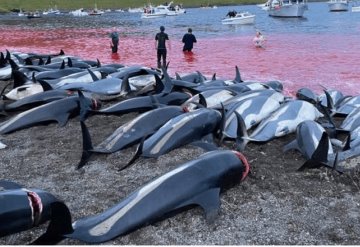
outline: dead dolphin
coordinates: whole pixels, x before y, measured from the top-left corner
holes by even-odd
[[[22,186],[10,181],[0,180],[0,237],[6,236],[32,228],[44,223],[52,218],[57,221],[66,220],[64,219],[71,220],[71,218],[67,218],[70,214],[65,204],[51,194],[45,191],[37,189],[27,189]],[[66,226],[62,224],[62,230],[67,231]]]
[[[0,134],[5,134],[21,129],[27,128],[32,126],[51,122],[55,121],[59,123],[60,126],[64,126],[67,122],[70,117],[73,117],[78,115],[80,111],[80,101],[83,101],[85,105],[93,109],[97,109],[101,104],[97,100],[84,97],[81,92],[79,96],[72,96],[48,103],[23,112],[4,122],[0,123]]]
[[[113,153],[137,143],[143,138],[150,136],[152,134],[162,126],[169,120],[184,113],[183,109],[178,106],[166,106],[146,112],[116,129],[111,135],[98,145],[94,147],[92,145],[91,138],[87,128],[84,122],[81,122],[82,133],[83,137],[83,153],[80,161],[78,165],[78,169],[85,165],[88,160],[93,153]]]
[[[296,139],[284,146],[283,151],[285,152],[289,150],[294,149],[300,151],[307,160],[311,159],[311,158],[318,147],[322,137],[324,133],[326,133],[325,129],[321,125],[316,122],[312,120],[307,120],[302,122],[297,126],[296,131]],[[327,136],[328,143],[328,147],[327,154],[333,154],[334,152],[329,138]]]
[[[220,192],[231,187],[238,183],[246,177],[249,171],[249,165],[244,156],[240,153],[227,150],[218,150],[203,154],[198,158],[183,164],[143,186],[132,193],[118,204],[100,214],[77,220],[73,224],[73,231],[69,233],[59,227],[52,229],[50,225],[47,231],[33,244],[53,244],[60,241],[63,238],[70,238],[80,240],[89,243],[100,243],[105,242],[135,230],[143,226],[185,209],[189,209],[189,206],[193,206],[198,205],[204,209],[207,220],[214,221],[220,209]]]
[[[222,114],[218,111],[210,108],[201,108],[194,111],[185,113],[170,120],[146,140],[140,144],[135,155],[132,159],[123,169],[132,164],[138,157],[145,157],[149,158],[152,157],[156,158],[176,148],[195,142],[199,141],[206,136],[212,138],[212,136],[219,129],[222,118]],[[204,146],[206,149],[207,145],[211,145],[214,150],[215,146],[211,141],[210,143],[204,142]]]
[[[238,149],[243,150],[246,144],[250,141],[259,142],[265,142],[277,137],[280,137],[295,131],[298,124],[306,120],[315,120],[324,115],[317,110],[315,106],[308,102],[300,100],[294,100],[283,104],[280,108],[267,118],[263,120],[251,134],[252,135],[248,136],[245,125],[240,115],[237,115],[239,120],[238,124],[241,130],[242,131],[238,131]]]
[[[141,96],[127,99],[115,104],[105,108],[95,111],[96,110],[90,111],[91,115],[101,114],[108,115],[119,115],[132,112],[140,112],[150,110],[158,107],[161,105],[180,105],[190,98],[190,94],[186,93],[178,92],[172,92],[170,93],[162,93],[154,95],[148,96]]]
[[[266,118],[280,107],[280,103],[276,100],[270,97],[262,96],[258,96],[256,97],[250,97],[231,105],[231,106],[227,111],[225,115],[225,125],[223,133],[224,137],[233,138],[237,138],[237,133],[238,123],[235,111],[243,117],[247,130],[248,130],[258,124],[264,119]]]

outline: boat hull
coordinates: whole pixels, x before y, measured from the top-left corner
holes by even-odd
[[[229,18],[222,20],[222,24],[237,24],[241,25],[248,24],[253,24],[255,20],[255,16],[251,16],[253,17],[239,18]]]
[[[278,17],[303,17],[305,10],[307,10],[308,9],[306,4],[292,4],[290,5],[274,6],[269,8],[268,12],[269,16]]]
[[[360,6],[354,6],[356,7],[352,7],[352,12],[360,12]]]
[[[166,17],[166,14],[163,13],[159,14],[147,14],[143,13],[141,16],[142,19],[148,19],[157,18],[161,18]]]
[[[331,11],[347,11],[348,9],[348,3],[346,2],[336,2],[332,3],[328,3],[329,9]]]

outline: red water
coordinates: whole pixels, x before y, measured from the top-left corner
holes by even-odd
[[[360,94],[360,75],[359,71],[360,45],[360,35],[347,36],[324,34],[295,34],[289,35],[275,34],[267,37],[266,48],[255,48],[252,43],[252,36],[241,36],[229,38],[208,38],[204,39],[198,38],[198,42],[195,46],[193,54],[183,54],[180,39],[171,39],[171,47],[168,52],[169,69],[171,76],[176,72],[182,74],[198,70],[208,76],[216,73],[219,78],[234,79],[235,65],[239,66],[243,80],[255,80],[259,81],[278,80],[284,83],[285,91],[293,96],[295,91],[302,87],[308,87],[318,92],[322,91],[320,85],[340,90],[347,94]],[[110,63],[121,63],[127,65],[139,64],[152,67],[156,67],[156,54],[154,37],[127,36],[120,38],[119,53],[115,55],[111,54],[110,41],[108,37],[109,29],[61,29],[41,31],[18,29],[1,29],[0,50],[42,53],[56,53],[63,49],[66,54],[94,60],[98,58],[103,64]]]

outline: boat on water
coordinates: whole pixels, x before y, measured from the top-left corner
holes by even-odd
[[[268,10],[267,9],[269,16],[276,17],[303,17],[304,13],[308,8],[306,0],[270,0],[270,4]]]
[[[235,16],[229,16],[228,18],[222,19],[222,24],[253,24],[255,20],[255,15],[250,13],[246,11],[244,12],[236,13]],[[227,17],[229,14],[228,12],[228,14]]]
[[[100,10],[97,8],[97,4],[96,3],[94,9],[89,12],[88,15],[93,16],[97,16],[101,15],[105,13],[104,11]]]
[[[90,14],[82,8],[81,8],[70,12],[68,12],[72,15],[78,17],[88,16]]]
[[[336,11],[348,11],[348,4],[349,6],[348,0],[331,0],[327,2],[327,3],[329,7],[329,11],[335,12]]]
[[[54,7],[56,8],[50,8],[42,13],[44,15],[56,15],[61,14],[60,10],[57,9],[57,6]]]
[[[266,10],[266,12],[269,8],[270,4],[270,0],[262,4],[257,4],[257,6],[263,10]]]
[[[18,16],[25,16],[25,14],[22,10],[21,8],[18,13]]]
[[[167,16],[167,12],[160,8],[159,10],[157,7],[147,6],[148,7],[144,8],[144,11],[141,16],[142,19],[159,18],[165,17]]]
[[[352,5],[352,9],[351,7],[352,12],[360,12],[360,1],[356,1],[358,2],[353,2]]]

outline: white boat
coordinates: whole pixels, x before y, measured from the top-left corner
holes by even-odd
[[[142,20],[143,19],[155,18],[166,17],[168,12],[161,8],[159,10],[157,7],[147,6],[148,7],[144,8],[144,11],[141,16]]]
[[[22,10],[21,8],[19,12],[18,11],[18,16],[25,16],[25,14]]]
[[[352,12],[360,12],[360,2],[353,2],[352,5]]]
[[[256,5],[262,9],[262,10],[266,10],[267,11],[268,10],[270,5],[270,1],[266,1],[268,2],[262,4],[258,4]]]
[[[294,1],[290,0],[270,0],[270,5],[268,11],[269,16],[278,17],[303,17],[304,12],[308,9],[307,3],[306,0],[298,0]]]
[[[95,4],[95,6],[93,10],[88,13],[90,16],[96,16],[101,15],[105,13],[104,11],[100,10],[97,8],[97,4]]]
[[[41,14],[46,15],[57,15],[62,13],[57,9],[56,5],[54,9],[53,8],[49,8],[47,11],[43,11],[43,13]]]
[[[331,0],[327,2],[327,3],[329,7],[329,11],[348,11],[348,6],[349,4],[347,0]]]
[[[250,13],[246,11],[247,12],[242,12],[238,13],[233,17],[226,18],[222,20],[222,24],[253,24],[255,20],[255,15]]]
[[[74,11],[68,12],[72,15],[78,17],[88,16],[90,14],[82,8],[81,8],[79,9],[78,9]]]

